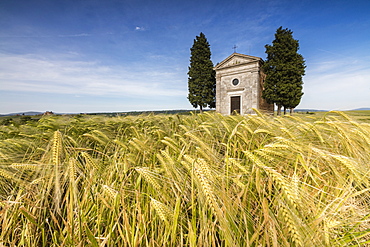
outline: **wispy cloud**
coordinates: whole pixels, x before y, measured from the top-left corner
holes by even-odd
[[[0,38],[51,38],[58,37],[62,38],[71,37],[87,37],[92,36],[92,34],[86,33],[77,33],[75,34],[56,34],[51,35],[43,34],[30,34],[20,35],[4,34],[0,35]]]
[[[63,34],[57,36],[59,37],[86,37],[91,36],[91,34],[85,33],[80,33],[76,34]]]
[[[105,66],[96,61],[82,61],[59,59],[51,59],[29,55],[14,55],[0,54],[0,86],[1,90],[10,91],[17,91],[51,93],[70,94],[103,95],[142,96],[148,97],[159,96],[183,96],[187,94],[186,90],[181,85],[185,84],[179,80],[176,71],[172,73],[167,71],[145,66],[142,68],[136,68],[128,66]],[[171,85],[178,85],[180,86],[169,86]]]
[[[338,58],[334,59],[318,60],[312,63],[307,63],[308,67],[304,79],[304,88],[305,94],[303,97],[301,107],[311,107],[321,109],[323,109],[323,104],[325,104],[325,109],[339,109],[344,110],[362,107],[368,107],[370,103],[369,99],[370,91],[370,67],[368,62],[356,58],[354,59],[346,58],[348,59]]]
[[[146,28],[140,26],[136,26],[135,29],[135,31],[146,31]]]

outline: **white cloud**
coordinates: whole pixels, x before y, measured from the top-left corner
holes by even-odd
[[[146,28],[138,26],[136,26],[135,29],[137,31],[146,31]]]
[[[49,38],[58,37],[62,38],[71,37],[85,37],[92,36],[91,34],[85,33],[78,33],[74,34],[67,34],[49,35],[40,35],[36,34],[28,35],[9,35],[5,34],[0,35],[0,38]],[[109,34],[108,32],[107,34]]]
[[[304,79],[304,91],[305,93],[299,108],[335,109],[346,110],[362,107],[370,107],[370,102],[369,98],[370,94],[370,67],[368,62],[341,58],[342,59],[324,60],[309,64]]]
[[[105,66],[96,61],[79,61],[66,59],[62,56],[58,59],[52,59],[30,55],[12,55],[0,54],[0,88],[4,91],[19,91],[28,92],[51,93],[89,95],[104,95],[141,96],[149,97],[160,96],[185,96],[187,93],[186,88],[183,88],[184,82],[179,80],[179,76],[175,71],[169,73],[167,69],[161,70],[159,66],[154,67],[146,66],[137,67],[129,66]]]
[[[84,37],[91,36],[91,34],[85,33],[80,33],[78,34],[70,34],[62,35],[58,35],[58,37]]]

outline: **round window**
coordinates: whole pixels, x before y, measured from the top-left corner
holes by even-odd
[[[239,80],[235,78],[234,80],[233,78],[232,84],[235,86],[239,84]]]

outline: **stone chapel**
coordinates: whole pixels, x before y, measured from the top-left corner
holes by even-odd
[[[226,115],[235,113],[236,112],[241,115],[254,113],[252,109],[253,108],[266,113],[273,113],[274,109],[274,104],[269,104],[261,97],[262,93],[265,75],[262,70],[261,66],[263,62],[262,58],[236,53],[234,53],[214,67],[216,74],[216,112]]]

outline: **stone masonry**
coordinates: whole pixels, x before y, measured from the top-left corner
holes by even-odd
[[[242,115],[254,113],[252,108],[258,109],[260,111],[268,113],[273,113],[274,108],[273,104],[269,104],[261,97],[262,95],[263,86],[265,75],[262,71],[261,66],[263,61],[261,58],[237,53],[234,53],[213,68],[216,72],[216,111],[222,114],[227,115],[237,112]]]

